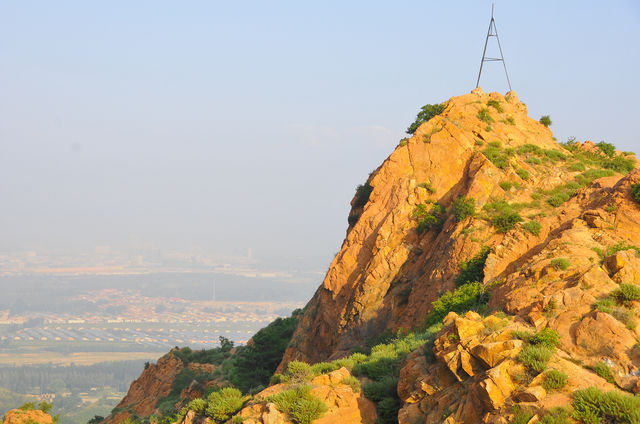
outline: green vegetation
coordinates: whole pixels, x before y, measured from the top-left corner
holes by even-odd
[[[494,120],[491,116],[488,109],[487,108],[483,108],[478,112],[477,116],[481,121],[485,122],[490,125],[494,122]]]
[[[454,200],[452,206],[453,210],[453,214],[455,218],[458,222],[463,220],[468,217],[472,217],[475,215],[475,211],[476,207],[474,198],[466,198],[461,196]]]
[[[524,224],[523,223],[523,228],[528,232],[536,236],[538,236],[540,233],[541,228],[541,224],[537,221],[530,220]]]
[[[367,203],[369,199],[371,193],[374,188],[368,183],[362,184],[357,186],[356,190],[355,199],[353,206],[355,208],[360,208],[364,207]]]
[[[279,318],[257,332],[252,338],[253,344],[239,348],[231,364],[229,364],[225,373],[233,385],[245,393],[267,385],[281,360],[285,350],[290,341],[302,311],[296,309],[289,318]]]
[[[545,115],[540,118],[539,122],[548,127],[552,125],[552,122],[549,115]]]
[[[569,424],[571,423],[570,419],[571,415],[567,409],[563,407],[555,407],[548,411],[548,413],[544,415],[540,421],[540,424]]]
[[[568,168],[569,171],[581,171],[579,172],[585,171],[586,168],[584,164],[580,162],[573,162]]]
[[[483,150],[483,154],[497,167],[501,169],[506,169],[509,165],[509,157],[513,155],[513,151],[506,149],[503,150],[500,142],[495,141],[489,143],[487,147]]]
[[[632,184],[631,187],[631,195],[634,200],[638,203],[640,204],[640,184]]]
[[[297,387],[285,390],[276,395],[268,396],[267,400],[276,404],[277,409],[284,413],[288,414],[292,421],[297,424],[309,424],[323,415],[327,410],[327,406],[319,399],[311,395],[311,387],[307,385]]]
[[[206,408],[206,415],[212,418],[217,423],[221,423],[228,420],[232,415],[241,409],[246,400],[238,389],[228,387],[212,393],[208,397],[208,405]]]
[[[611,297],[623,305],[627,305],[631,302],[640,300],[640,286],[633,284],[623,283],[618,288],[611,293]]]
[[[611,369],[606,363],[601,361],[601,362],[596,363],[594,367],[593,366],[593,371],[598,375],[606,380],[610,383],[615,384],[615,379],[613,373]]]
[[[566,270],[570,267],[570,263],[567,259],[563,258],[555,258],[551,260],[551,266],[552,266],[557,270]]]
[[[516,171],[517,175],[523,180],[529,180],[530,176],[529,172],[526,170],[522,168],[517,168]]]
[[[538,374],[546,369],[546,364],[553,355],[560,341],[560,337],[557,332],[546,327],[544,330],[534,334],[526,332],[514,332],[511,336],[524,340],[528,344],[520,353],[518,359],[533,372]]]
[[[432,194],[433,194],[437,191],[436,190],[430,182],[424,182],[419,184],[418,183],[418,187],[424,188]]]
[[[607,156],[610,157],[614,157],[616,152],[615,147],[613,144],[604,142],[605,141],[601,141],[595,145],[599,148],[599,150]]]
[[[560,150],[553,149],[549,149],[551,150],[544,150],[544,155],[545,157],[553,162],[564,161],[567,159],[566,155],[559,151]]]
[[[441,114],[444,110],[446,105],[444,104],[428,104],[423,106],[417,115],[415,120],[408,128],[406,132],[413,135],[420,125],[428,121],[434,117]]]
[[[550,370],[544,373],[544,380],[542,386],[546,391],[559,390],[567,384],[568,380],[568,375],[560,371],[556,370]]]
[[[471,282],[460,286],[453,291],[446,292],[440,296],[440,298],[432,303],[433,308],[426,320],[426,325],[430,326],[440,322],[450,312],[463,313],[471,310],[480,311],[486,310],[487,305],[489,298],[489,294],[486,289],[481,283],[475,282]]]
[[[529,345],[522,350],[518,357],[519,360],[532,371],[538,374],[546,369],[546,365],[554,353],[554,349],[544,346]]]
[[[459,264],[460,274],[455,279],[456,286],[461,286],[465,284],[477,282],[482,283],[484,279],[484,267],[488,256],[490,252],[490,248],[486,246],[481,248],[480,252],[470,259]]]
[[[514,406],[513,411],[514,415],[509,424],[527,424],[533,418],[534,414],[527,409],[523,408],[519,406]]]
[[[413,218],[418,219],[418,224],[415,230],[420,234],[426,232],[433,228],[437,228],[440,229],[445,219],[443,208],[438,203],[433,203],[431,204],[418,204],[413,213]]]
[[[510,125],[514,126],[516,125],[515,120],[513,116],[510,115],[505,118],[504,122]]]
[[[505,191],[510,191],[514,184],[512,181],[501,181],[500,183],[499,181],[499,186]]]
[[[609,246],[603,256],[603,259],[607,257],[611,256],[621,251],[631,250],[631,249],[635,251],[638,257],[640,257],[640,248],[636,246],[629,244],[625,242],[620,242],[614,245]]]
[[[498,200],[493,200],[485,205],[483,208],[488,214],[488,219],[498,232],[505,233],[512,229],[516,223],[521,222],[523,219],[516,211],[514,207],[504,200],[500,199]]]
[[[504,111],[499,101],[495,100],[496,99],[492,99],[488,101],[487,104],[489,107],[493,107],[498,113],[503,113]]]
[[[594,386],[586,389],[574,392],[572,405],[574,409],[574,418],[586,424],[607,423],[624,423],[633,424],[640,423],[640,397],[612,391],[608,392],[604,392]]]

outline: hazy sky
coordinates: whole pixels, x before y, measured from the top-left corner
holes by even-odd
[[[150,242],[164,249],[187,249],[194,246],[234,254],[253,247],[253,256],[279,264],[305,263],[324,268],[339,248],[347,225],[348,204],[356,187],[393,149],[420,107],[473,90],[490,15],[490,1],[268,1],[57,1],[0,0],[0,253],[36,248],[40,251],[108,245],[125,247]],[[496,20],[512,84],[534,118],[549,113],[559,141],[571,137],[614,142],[619,149],[639,151],[640,1],[513,1],[497,1]],[[489,64],[481,83],[485,91],[507,91],[500,64]]]

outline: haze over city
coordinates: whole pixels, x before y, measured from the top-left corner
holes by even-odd
[[[196,1],[180,5],[169,1],[107,2],[56,1],[0,3],[0,194],[0,251],[3,255],[74,256],[93,254],[101,247],[124,253],[134,262],[146,251],[179,252],[203,251],[212,257],[247,257],[250,248],[254,259],[271,267],[303,267],[324,271],[344,236],[348,208],[355,189],[398,143],[419,107],[470,91],[474,87],[490,11],[490,2],[334,2],[314,4],[287,1],[249,4]],[[533,115],[551,114],[555,136],[610,141],[623,151],[637,147],[636,121],[640,56],[634,42],[640,38],[640,4],[632,0],[611,2],[584,1],[496,2],[496,19],[513,87]],[[487,66],[480,85],[487,91],[507,91],[501,67]]]

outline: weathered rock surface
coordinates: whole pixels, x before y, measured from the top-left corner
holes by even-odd
[[[40,410],[27,410],[13,409],[6,413],[3,420],[3,424],[52,424],[53,422],[52,417],[48,414]]]

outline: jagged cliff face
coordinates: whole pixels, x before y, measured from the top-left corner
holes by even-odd
[[[640,171],[634,155],[588,142],[559,146],[546,126],[528,117],[526,107],[512,91],[505,96],[477,91],[448,100],[443,112],[420,126],[411,138],[402,141],[385,162],[369,176],[365,190],[354,198],[346,237],[321,286],[307,306],[277,371],[295,359],[311,363],[344,357],[358,348],[367,346],[382,333],[433,332],[430,341],[398,359],[398,368],[388,375],[398,379],[397,392],[383,394],[393,405],[391,418],[378,398],[378,420],[394,423],[396,410],[399,423],[504,423],[514,420],[514,411],[521,407],[540,417],[554,407],[570,405],[579,390],[592,386],[602,390],[640,392],[640,330],[636,325],[640,303],[640,247],[640,206],[631,193],[640,190]],[[326,403],[328,411],[322,422],[373,422],[377,418],[371,402],[349,385],[352,371],[364,386],[379,381],[351,359],[351,367],[310,379],[312,394]],[[171,387],[159,375],[175,377],[183,365],[168,358],[136,381],[120,406],[142,415],[150,414],[156,403],[143,401],[145,396],[166,397]],[[466,307],[435,317],[444,324],[442,330],[426,329],[424,320],[433,318],[433,302],[460,286],[479,287],[490,298],[482,316]],[[249,400],[233,420],[249,423],[287,423],[291,421],[268,397],[289,386],[276,383]],[[476,214],[455,214],[461,199],[474,199]],[[462,263],[479,263],[472,280],[460,280]],[[551,369],[565,376],[559,387],[550,387],[544,370]],[[548,357],[538,364],[530,358],[544,343]],[[182,418],[184,424],[206,420],[193,411]],[[113,414],[108,421],[116,423],[126,415]]]
[[[503,170],[496,167],[482,152],[488,143],[498,141],[505,148],[515,148],[527,144],[534,144],[542,149],[559,149],[548,128],[527,116],[527,108],[512,91],[504,97],[497,93],[486,94],[478,89],[470,94],[449,99],[444,112],[422,125],[406,143],[401,143],[383,164],[373,172],[368,182],[373,188],[369,200],[356,223],[350,227],[341,249],[333,261],[322,285],[308,305],[283,362],[295,359],[317,361],[343,355],[355,346],[363,345],[385,329],[411,328],[421,324],[438,294],[453,287],[452,279],[459,272],[458,264],[476,254],[484,244],[499,246],[488,262],[486,280],[492,280],[505,271],[510,262],[506,257],[512,235],[498,234],[483,221],[456,223],[451,215],[444,224],[441,232],[431,231],[422,235],[416,233],[416,221],[411,217],[417,205],[430,199],[446,207],[458,196],[474,197],[480,207],[493,197],[510,196],[498,183],[510,179],[517,180],[526,190],[510,197],[523,197],[534,188],[549,189],[570,178],[567,172],[553,166],[537,167],[525,162],[525,157],[512,158],[513,166]],[[503,113],[488,107],[495,122],[489,125],[477,117],[490,100],[498,101]],[[515,174],[515,165],[530,172],[530,180],[524,181]],[[429,183],[434,192],[422,187],[420,183]],[[465,229],[473,232],[473,236],[462,235]],[[517,252],[512,252],[513,259],[517,259]]]

